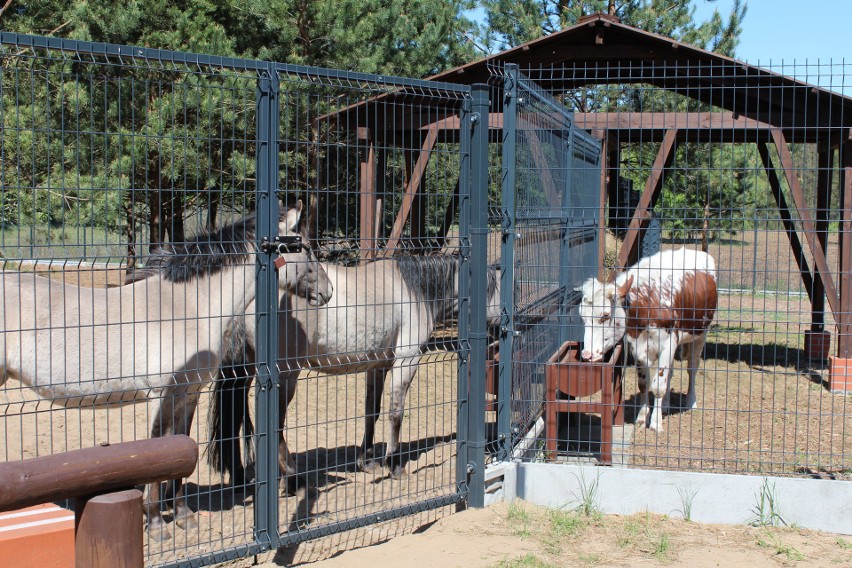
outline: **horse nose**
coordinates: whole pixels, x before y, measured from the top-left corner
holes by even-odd
[[[581,358],[586,361],[590,360],[592,356],[592,352],[588,349],[584,349],[581,353]]]

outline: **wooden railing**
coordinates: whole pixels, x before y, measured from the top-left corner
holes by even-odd
[[[0,463],[0,512],[8,511],[63,499],[75,498],[75,560],[77,568],[141,568],[144,564],[143,543],[142,492],[134,487],[189,476],[197,465],[198,451],[196,442],[187,436],[170,436],[101,446],[15,462]]]

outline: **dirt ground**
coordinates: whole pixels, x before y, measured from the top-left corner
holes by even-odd
[[[397,537],[377,545],[346,551],[327,560],[301,565],[307,568],[373,568],[385,566],[405,566],[409,568],[455,567],[476,568],[616,567],[627,566],[702,568],[741,568],[804,566],[833,567],[852,566],[852,537],[791,528],[707,525],[650,514],[615,516],[585,515],[579,512],[547,509],[522,502],[509,505],[502,503],[479,510],[469,510],[441,519],[416,533]],[[259,563],[260,568],[271,568],[282,565],[273,559]]]

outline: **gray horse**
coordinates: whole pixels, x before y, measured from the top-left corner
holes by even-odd
[[[359,468],[367,470],[375,466],[373,442],[386,376],[390,374],[391,406],[389,414],[391,437],[384,456],[384,463],[395,477],[400,475],[404,464],[400,449],[400,435],[406,395],[417,369],[417,364],[436,326],[458,314],[458,256],[437,255],[433,256],[402,256],[355,267],[322,264],[334,286],[333,298],[322,307],[309,309],[301,299],[282,295],[278,311],[279,325],[279,466],[286,479],[297,472],[286,444],[283,427],[287,407],[295,394],[296,380],[301,370],[308,368],[332,375],[366,372],[365,433],[358,455]],[[222,365],[223,379],[214,383],[213,406],[209,415],[213,442],[208,449],[208,461],[220,473],[229,472],[233,485],[243,485],[246,480],[245,468],[240,457],[239,434],[243,428],[247,455],[250,460],[252,424],[245,412],[249,388],[254,374],[254,326],[238,322],[232,333],[233,341]],[[490,267],[487,280],[489,324],[499,321],[499,280],[496,268]]]
[[[96,289],[67,285],[32,273],[4,272],[0,276],[0,320],[3,348],[0,352],[0,386],[13,377],[55,404],[67,407],[124,405],[148,399],[160,403],[151,423],[151,437],[187,433],[194,416],[200,389],[218,373],[227,322],[243,314],[255,295],[255,217],[248,217],[190,242],[164,246],[152,255],[144,278],[121,287]],[[329,279],[306,250],[281,254],[286,262],[279,282],[282,289],[318,304],[326,303],[333,292]],[[171,538],[160,513],[160,484],[152,484],[146,506],[149,536],[156,539]],[[193,526],[196,520],[182,497],[182,485],[179,479],[172,486],[176,522],[183,526]],[[295,235],[302,212],[301,203],[283,213],[278,227],[283,235]]]

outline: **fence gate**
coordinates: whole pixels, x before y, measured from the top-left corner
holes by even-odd
[[[500,356],[499,364],[498,429],[511,444],[517,457],[536,449],[528,444],[518,445],[523,439],[533,440],[527,433],[540,427],[544,400],[544,364],[565,340],[582,341],[583,324],[573,309],[580,298],[574,288],[598,271],[598,226],[600,211],[600,142],[574,125],[571,111],[511,64],[502,69],[502,196],[501,305],[503,309],[498,353],[510,353],[511,357]],[[506,457],[511,449],[505,445],[500,452]]]
[[[0,390],[0,461],[11,461],[186,429],[198,441],[203,456],[195,473],[184,482],[184,496],[198,523],[173,523],[167,509],[165,530],[146,539],[146,563],[151,566],[195,566],[225,561],[279,548],[285,562],[317,559],[347,547],[373,543],[423,523],[368,525],[444,509],[466,497],[472,463],[480,463],[484,444],[468,444],[470,426],[482,409],[469,410],[468,369],[484,366],[484,300],[471,302],[470,285],[485,287],[482,231],[471,237],[472,229],[486,224],[470,210],[485,197],[485,184],[472,185],[472,156],[487,157],[473,117],[487,115],[487,97],[472,98],[472,87],[142,48],[1,33],[0,38],[0,246],[5,303],[2,314],[6,367],[36,363],[23,371],[41,376],[40,389],[11,378]],[[395,479],[384,468],[366,472],[357,464],[367,411],[364,364],[342,371],[343,361],[385,351],[369,344],[368,325],[388,310],[405,319],[422,307],[458,305],[457,316],[444,335],[459,339],[435,346],[403,333],[397,367],[415,373],[401,418],[399,459],[407,474]],[[306,235],[316,255],[283,270],[324,270],[335,285],[338,310],[347,312],[339,330],[354,332],[350,343],[298,373],[309,353],[300,330],[278,321],[279,298],[271,244],[279,234],[278,210],[302,200]],[[369,268],[393,266],[398,255],[457,263],[459,296],[430,297],[428,284],[402,301],[388,292],[404,285],[393,270],[377,275]],[[283,303],[289,316],[311,321],[331,335],[322,309],[297,297]],[[389,444],[388,398],[396,386],[386,388],[374,438],[378,456]],[[244,424],[213,444],[207,415],[217,404],[230,424]],[[167,278],[155,270],[161,244],[188,262]],[[223,348],[220,332],[233,319],[243,322],[250,340]],[[279,440],[287,440],[296,476],[278,470]],[[203,458],[218,449],[231,471],[223,476]],[[30,302],[10,302],[14,291],[28,286],[42,289]],[[312,548],[308,541],[346,532],[339,540]],[[223,290],[243,287],[246,306]],[[165,366],[190,348],[202,354]],[[279,383],[279,371],[297,370],[290,383]],[[241,441],[249,433],[255,452],[252,461]],[[210,352],[227,350],[226,365]],[[298,353],[281,349],[292,340]],[[34,346],[20,343],[40,334]],[[483,439],[481,422],[473,434]]]

